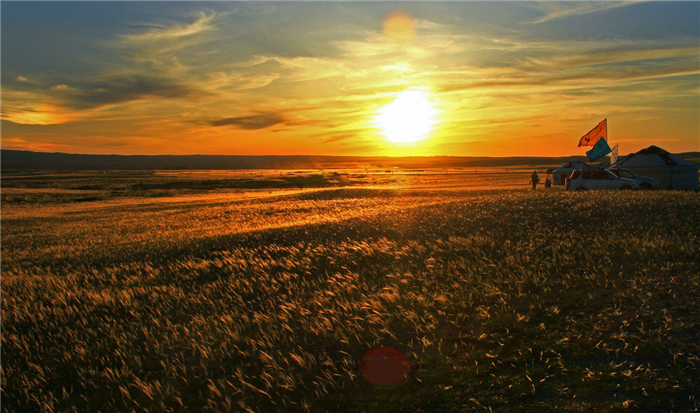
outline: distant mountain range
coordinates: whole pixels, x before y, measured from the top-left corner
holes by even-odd
[[[559,166],[571,160],[587,161],[586,156],[550,157],[463,157],[443,156],[421,157],[372,157],[350,156],[309,156],[301,155],[279,156],[199,155],[97,155],[54,153],[8,150],[0,150],[1,172],[32,170],[194,170],[239,169],[370,169],[401,168],[408,169],[498,167],[519,166],[544,167]],[[677,155],[696,163],[700,163],[700,152],[685,152]]]

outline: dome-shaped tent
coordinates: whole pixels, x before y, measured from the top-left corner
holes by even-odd
[[[641,176],[653,177],[659,181],[659,188],[666,189],[699,189],[699,166],[676,155],[670,153],[656,146],[651,146],[636,153],[628,155],[609,167],[610,169],[619,168],[625,168]]]

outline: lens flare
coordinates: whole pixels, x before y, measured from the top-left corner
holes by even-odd
[[[386,17],[383,23],[383,34],[389,39],[398,43],[409,43],[415,36],[415,24],[412,16],[405,12],[401,11],[394,11]]]
[[[410,364],[404,355],[399,351],[390,347],[378,347],[369,350],[363,356],[360,361],[360,372],[366,380],[375,385],[386,385],[395,384],[401,381],[408,373],[410,369]]]

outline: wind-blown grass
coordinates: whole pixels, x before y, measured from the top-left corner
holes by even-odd
[[[699,406],[695,390],[700,387],[700,199],[697,193],[663,192],[572,193],[516,190],[444,191],[348,188],[296,192],[252,198],[222,194],[143,201],[115,201],[3,210],[2,233],[2,397],[5,411],[318,411],[385,412],[617,410],[622,409],[691,411]],[[374,346],[391,346],[405,353],[412,370],[400,384],[374,387],[360,376],[357,365],[363,353]]]

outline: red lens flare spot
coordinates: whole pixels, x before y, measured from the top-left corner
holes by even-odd
[[[390,347],[379,347],[368,350],[363,356],[360,361],[360,371],[364,378],[374,385],[384,385],[395,384],[401,381],[410,370],[410,364],[404,355],[399,351]]]

